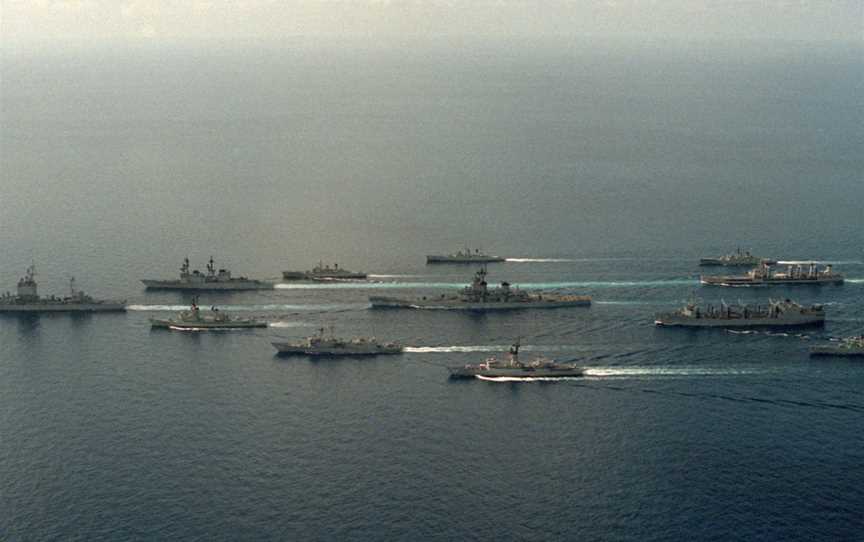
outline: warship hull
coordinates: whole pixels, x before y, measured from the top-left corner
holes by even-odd
[[[159,280],[141,279],[147,289],[177,290],[218,291],[230,291],[253,290],[273,289],[275,284],[259,281],[233,280],[224,282],[218,281],[194,283],[172,280]]]
[[[699,278],[701,284],[711,286],[736,287],[749,287],[772,286],[795,285],[842,285],[845,280],[841,277],[829,277],[790,279],[753,279],[748,277],[726,276],[703,276]]]
[[[478,312],[505,310],[565,308],[570,307],[587,307],[591,305],[591,298],[587,296],[575,296],[570,299],[546,299],[530,301],[512,302],[503,301],[497,302],[476,302],[447,299],[419,299],[413,300],[379,296],[374,296],[369,298],[373,309],[416,309],[462,311],[480,311]]]
[[[584,369],[576,367],[546,368],[517,368],[501,367],[497,368],[481,369],[477,367],[448,367],[451,379],[467,379],[479,377],[494,378],[565,378],[580,377],[584,376]]]
[[[126,312],[126,307],[125,302],[105,302],[103,303],[88,303],[72,304],[60,303],[0,304],[0,313],[83,313],[106,312]]]
[[[494,263],[504,262],[507,259],[495,256],[478,256],[474,257],[470,256],[433,255],[427,255],[426,260],[426,264],[471,264]]]
[[[170,320],[154,319],[150,319],[151,327],[157,329],[173,329],[196,330],[225,330],[236,329],[263,328],[267,327],[267,323],[258,321],[215,322],[185,322]]]
[[[851,357],[864,357],[864,347],[848,347],[829,345],[822,345],[811,347],[810,352],[810,356],[828,356]]]
[[[731,261],[718,258],[701,258],[698,265],[705,267],[751,267],[762,264],[773,265],[777,263],[776,261],[768,259],[736,260]]]
[[[691,318],[674,315],[658,315],[655,320],[655,325],[662,327],[718,328],[780,328],[791,327],[820,326],[824,325],[825,317],[824,315],[786,315],[776,318]]]
[[[275,342],[271,343],[277,350],[279,355],[283,355],[287,356],[294,355],[326,357],[341,357],[364,356],[390,355],[401,354],[404,349],[400,346],[395,347],[379,346],[355,346],[344,348],[315,347],[303,344],[291,343],[281,343]]]

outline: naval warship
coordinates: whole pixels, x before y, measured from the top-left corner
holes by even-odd
[[[733,328],[774,327],[818,326],[824,324],[825,314],[823,307],[819,305],[803,306],[789,299],[780,301],[770,300],[767,305],[747,304],[727,305],[724,301],[718,306],[709,305],[701,307],[691,300],[684,307],[673,312],[656,314],[655,324],[659,326]]]
[[[467,247],[464,251],[460,250],[455,253],[444,255],[427,255],[426,260],[427,264],[445,263],[458,263],[462,264],[469,263],[485,263],[504,262],[505,258],[482,253],[478,248],[473,251]]]
[[[17,288],[17,294],[6,293],[0,296],[0,313],[36,313],[59,312],[117,312],[126,310],[125,300],[104,300],[96,299],[75,288],[75,279],[70,277],[70,295],[66,297],[56,297],[52,295],[48,297],[41,297],[38,293],[38,286],[35,278],[36,274],[35,265],[31,265],[26,269],[25,276],[18,281]]]
[[[270,289],[275,288],[273,283],[241,277],[232,277],[231,272],[225,269],[217,270],[212,255],[206,267],[206,274],[196,270],[190,270],[189,258],[185,258],[181,266],[179,279],[141,279],[147,289],[201,290],[222,291]]]
[[[539,357],[527,363],[519,361],[518,356],[520,345],[518,341],[511,346],[506,360],[500,362],[495,356],[486,359],[483,363],[448,367],[452,379],[483,377],[490,378],[546,378],[579,377],[584,376],[584,369],[572,364],[560,364],[548,359]]]
[[[828,343],[811,347],[810,352],[810,356],[834,356],[853,357],[864,356],[864,335],[861,336],[847,337],[836,343]]]
[[[333,267],[320,263],[311,270],[303,271],[283,271],[282,274],[284,280],[317,280],[321,281],[330,280],[355,280],[367,278],[367,273],[355,272],[340,268],[338,263],[334,263]]]
[[[771,266],[763,263],[743,275],[735,276],[710,276],[704,275],[700,276],[700,282],[705,285],[720,286],[757,286],[780,285],[804,285],[843,284],[844,280],[842,275],[833,271],[829,264],[820,270],[814,262],[806,265],[788,265],[785,272],[774,271]]]
[[[701,258],[699,262],[699,266],[721,266],[725,267],[748,266],[756,266],[763,264],[773,265],[777,263],[776,260],[758,257],[754,255],[749,251],[743,251],[739,248],[733,253],[714,258]]]
[[[559,308],[591,305],[591,296],[547,294],[533,294],[511,287],[509,283],[503,281],[499,287],[489,288],[486,279],[486,269],[482,268],[476,272],[471,284],[461,290],[455,295],[445,295],[406,299],[382,296],[373,296],[369,298],[373,308],[401,308],[482,311],[524,309],[531,308]]]
[[[214,305],[208,313],[202,314],[197,302],[197,298],[193,298],[190,309],[179,313],[174,319],[164,319],[150,318],[152,328],[183,330],[212,330],[258,328],[267,327],[267,322],[253,319],[232,318],[227,314],[218,310]]]
[[[399,354],[403,352],[403,348],[400,344],[393,342],[382,343],[373,337],[357,337],[350,339],[344,339],[333,336],[332,329],[329,336],[325,335],[324,328],[321,328],[317,334],[296,342],[275,342],[271,343],[278,351],[278,355],[299,355],[328,357],[345,356],[367,356]]]

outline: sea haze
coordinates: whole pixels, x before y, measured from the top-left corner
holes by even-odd
[[[287,40],[276,44],[74,47],[61,51],[3,51],[0,82],[0,291],[12,290],[27,265],[35,261],[42,293],[64,293],[70,274],[92,295],[127,299],[133,309],[123,316],[0,318],[0,539],[138,539],[401,539],[770,540],[855,539],[864,527],[863,367],[855,362],[808,359],[808,345],[864,329],[864,49],[850,44],[610,40],[454,40]],[[210,255],[237,274],[275,280],[283,269],[307,269],[321,260],[374,274],[372,284],[311,286],[212,296],[201,301],[269,319],[270,329],[218,334],[151,332],[146,318],[178,311],[189,301],[183,294],[144,292],[138,279],[174,276],[185,255],[200,269]],[[469,281],[472,268],[424,266],[424,254],[455,251],[467,244],[518,260],[489,266],[490,280],[594,296],[592,308],[479,315],[368,310],[367,296],[440,294]],[[653,328],[653,313],[672,308],[693,293],[710,302],[788,297],[828,306],[827,328],[787,334],[695,333]],[[783,260],[826,260],[850,279],[844,286],[799,290],[699,290],[697,259],[740,247]],[[450,382],[443,366],[477,362],[507,346],[519,336],[528,351],[586,364],[589,378],[553,383]],[[401,357],[320,362],[274,358],[270,340],[302,337],[331,324],[339,334],[377,335],[412,347]]]

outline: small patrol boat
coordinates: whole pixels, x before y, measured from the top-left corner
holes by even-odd
[[[700,276],[700,282],[704,285],[734,287],[784,285],[820,285],[831,284],[838,285],[843,284],[844,278],[841,274],[834,272],[831,265],[827,265],[821,270],[815,262],[804,265],[788,265],[785,272],[774,271],[771,266],[763,263],[749,271],[747,274],[738,276]]]
[[[325,328],[320,328],[319,333],[301,340],[292,342],[275,342],[271,343],[277,350],[279,355],[299,355],[329,357],[344,356],[370,356],[399,354],[403,352],[403,346],[395,342],[380,343],[375,337],[356,337],[349,339],[334,337],[332,327],[329,335],[325,335]]]
[[[202,312],[197,303],[197,298],[194,298],[189,310],[181,312],[173,319],[164,319],[150,318],[152,328],[180,330],[192,330],[199,331],[257,328],[267,327],[267,322],[255,319],[233,318],[213,305],[209,311]]]
[[[836,343],[828,343],[811,347],[810,352],[810,356],[831,356],[854,357],[864,356],[864,335],[848,337]]]
[[[518,340],[511,347],[508,353],[507,359],[502,361],[493,356],[478,364],[467,364],[463,366],[449,366],[450,378],[456,379],[471,378],[513,378],[517,379],[540,378],[584,377],[584,368],[571,364],[562,364],[546,358],[538,357],[529,362],[523,362],[518,359],[520,344]]]

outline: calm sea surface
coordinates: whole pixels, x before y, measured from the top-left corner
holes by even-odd
[[[25,267],[35,260],[41,293],[64,293],[69,276],[94,296],[128,299],[128,313],[85,316],[0,317],[0,539],[7,540],[394,540],[814,540],[861,539],[864,522],[864,367],[860,361],[808,358],[811,343],[864,332],[864,58],[860,46],[594,42],[312,43],[297,40],[277,47],[186,47],[3,53],[0,84],[0,291],[13,290]],[[148,319],[181,310],[189,296],[144,291],[138,279],[173,276],[187,254],[200,269],[210,255],[237,274],[276,280],[282,269],[306,269],[323,260],[374,274],[369,284],[284,285],[272,291],[203,295],[201,302],[269,319],[268,329],[205,334],[150,331]],[[441,294],[470,281],[471,267],[423,265],[426,253],[454,251],[467,243],[517,260],[489,266],[490,281],[594,296],[592,308],[479,315],[369,310],[367,296]],[[787,334],[655,329],[653,313],[674,308],[694,292],[707,302],[791,297],[828,306],[826,328]],[[829,261],[850,280],[840,287],[718,290],[699,288],[697,259],[739,247],[779,259]],[[516,336],[533,352],[586,365],[589,377],[555,382],[451,382],[443,366],[474,362],[505,349]],[[411,346],[403,356],[321,361],[276,358],[270,340],[307,336],[323,325],[343,335],[374,335]]]

